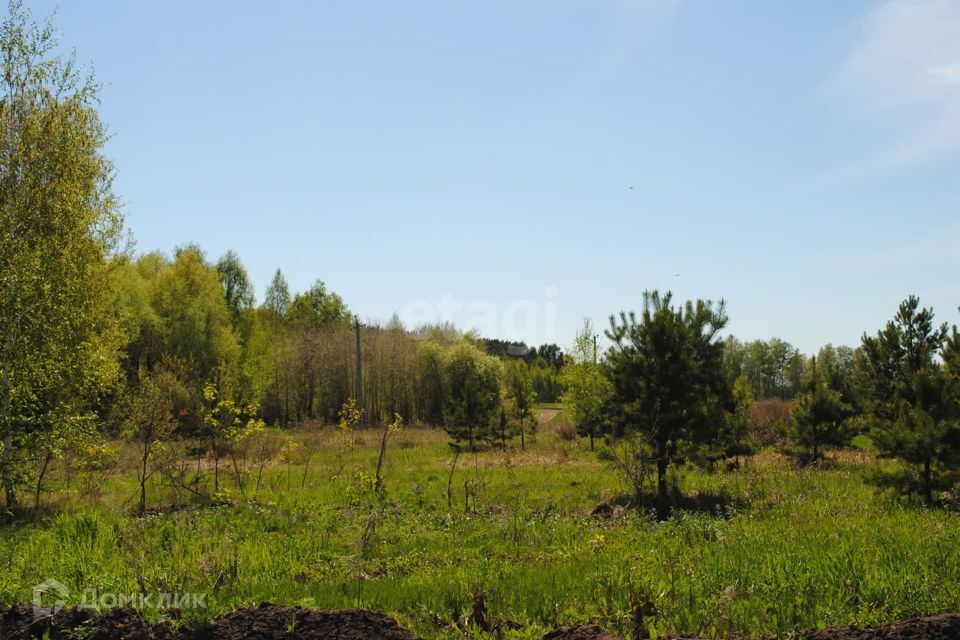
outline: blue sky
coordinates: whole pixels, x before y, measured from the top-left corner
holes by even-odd
[[[952,0],[845,2],[554,0],[272,2],[141,2],[61,0],[55,19],[64,40],[104,83],[101,111],[113,135],[107,150],[117,169],[116,183],[138,251],[164,250],[193,240],[215,258],[231,247],[241,254],[260,296],[278,266],[297,290],[320,277],[364,319],[449,319],[490,336],[569,344],[583,316],[603,327],[609,314],[639,306],[643,289],[672,289],[679,298],[726,298],[731,332],[745,339],[779,336],[808,351],[826,342],[855,345],[864,330],[877,330],[913,292],[943,320],[959,321],[960,282],[960,4]],[[40,17],[58,5],[38,0],[28,3]]]

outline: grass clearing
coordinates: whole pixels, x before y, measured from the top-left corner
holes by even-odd
[[[241,499],[228,471],[221,505],[185,503],[180,509],[154,508],[144,517],[132,516],[137,486],[128,449],[98,498],[86,497],[55,470],[46,511],[31,521],[0,530],[0,598],[7,602],[30,601],[32,586],[51,577],[70,587],[68,601],[77,603],[85,589],[124,594],[142,592],[203,593],[206,608],[181,611],[181,624],[193,625],[218,613],[265,600],[324,608],[361,606],[384,610],[425,638],[464,637],[452,623],[467,616],[481,597],[493,619],[517,622],[504,638],[535,638],[556,625],[595,620],[617,633],[628,635],[636,602],[650,603],[644,624],[658,635],[677,633],[710,637],[774,634],[841,623],[871,624],[960,609],[960,519],[950,512],[902,505],[864,483],[864,473],[878,464],[868,451],[832,452],[830,464],[820,469],[797,469],[776,453],[765,452],[751,458],[738,470],[680,470],[678,485],[694,504],[699,496],[725,496],[731,505],[714,513],[680,512],[664,523],[636,511],[605,521],[589,515],[596,505],[626,490],[584,442],[560,441],[547,426],[525,451],[492,451],[460,456],[447,496],[452,455],[442,430],[405,429],[396,435],[387,456],[385,497],[376,498],[369,485],[379,446],[375,432],[359,431],[341,458],[333,428],[296,433],[296,440],[317,443],[305,477],[302,463],[276,464],[266,468],[257,500]],[[151,504],[171,505],[174,496],[153,480],[149,489]]]

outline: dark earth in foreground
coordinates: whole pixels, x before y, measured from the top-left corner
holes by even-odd
[[[216,618],[207,626],[197,629],[179,629],[170,622],[148,622],[134,609],[112,609],[99,616],[88,610],[66,609],[47,616],[35,616],[31,605],[0,606],[0,640],[42,639],[59,640],[381,640],[418,640],[417,636],[400,626],[394,619],[380,612],[362,609],[328,611],[282,606],[265,603],[258,607],[241,609]],[[812,640],[960,640],[960,614],[942,614],[874,627],[839,626],[805,632],[794,637]],[[553,631],[543,636],[543,640],[617,640],[595,625],[587,624]]]

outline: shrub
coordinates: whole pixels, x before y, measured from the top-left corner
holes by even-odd
[[[783,445],[785,433],[792,424],[791,411],[795,402],[774,398],[756,401],[750,408],[748,420],[751,439],[759,443],[763,446]]]
[[[558,438],[563,441],[574,441],[579,437],[576,429],[572,423],[564,421],[557,422],[555,429],[555,433]]]

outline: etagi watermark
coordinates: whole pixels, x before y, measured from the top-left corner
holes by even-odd
[[[118,607],[130,607],[138,609],[175,609],[206,608],[205,594],[195,593],[179,593],[163,592],[147,594],[136,593],[128,594],[100,591],[95,588],[83,589],[77,608],[97,610],[110,609]],[[70,594],[70,589],[59,581],[49,578],[33,587],[32,594],[33,614],[38,617],[49,616],[63,609],[67,604]]]
[[[557,301],[560,290],[555,286],[548,286],[543,289],[543,297],[513,300],[505,303],[498,303],[488,300],[460,300],[450,293],[433,302],[424,300],[414,301],[401,307],[398,314],[407,327],[414,328],[429,325],[451,323],[460,329],[476,331],[482,337],[504,336],[512,338],[524,336],[534,343],[546,343],[557,342]]]

